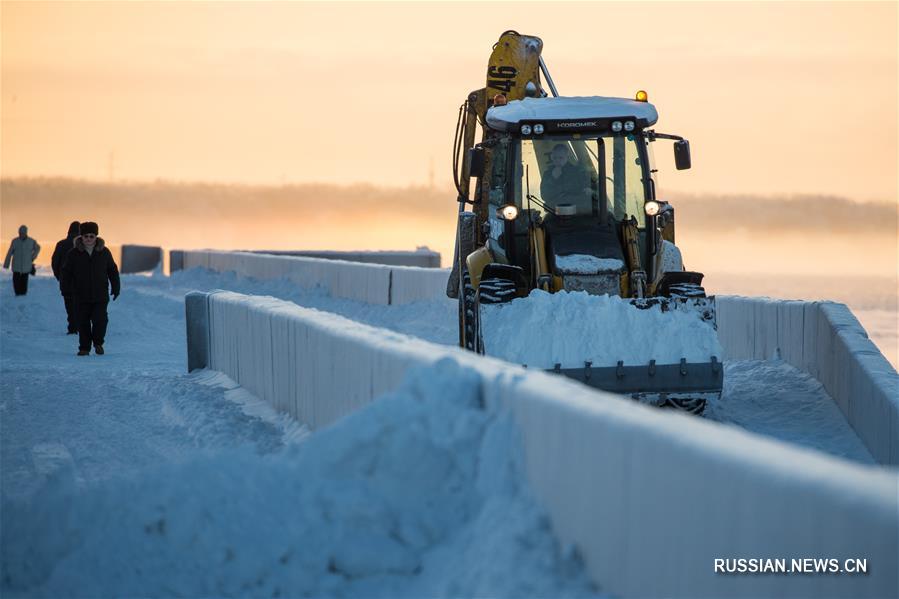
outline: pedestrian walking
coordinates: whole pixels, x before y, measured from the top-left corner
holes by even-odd
[[[80,223],[74,220],[69,227],[67,237],[57,242],[51,260],[51,266],[55,278],[60,281],[63,265],[69,251],[74,248],[74,239],[80,235]],[[75,304],[73,295],[66,295],[66,292],[61,290],[67,315],[67,334],[77,334],[78,330],[78,323],[75,311]]]
[[[60,282],[60,288],[64,296],[68,293],[74,298],[79,337],[79,349],[77,355],[82,356],[88,355],[92,344],[97,355],[104,355],[103,347],[108,321],[107,309],[110,295],[110,286],[113,302],[120,294],[120,282],[118,269],[110,251],[102,238],[98,237],[98,225],[94,222],[82,222],[79,227],[80,235],[74,239],[74,248],[69,251],[64,261]]]
[[[16,296],[27,294],[29,276],[35,274],[34,262],[40,251],[40,245],[27,235],[28,229],[26,225],[20,225],[18,237],[12,240],[10,247],[4,261],[3,268],[9,268],[12,262],[12,277],[14,292]]]

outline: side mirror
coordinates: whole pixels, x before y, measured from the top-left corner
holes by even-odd
[[[674,142],[674,154],[676,169],[679,170],[691,169],[691,159],[689,141],[684,139]]]
[[[469,149],[469,176],[480,178],[484,175],[486,159],[484,147],[475,147]]]

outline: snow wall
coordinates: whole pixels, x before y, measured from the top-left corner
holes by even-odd
[[[718,296],[717,301],[718,334],[727,359],[769,359],[777,355],[793,366],[807,372],[819,380],[877,461],[883,464],[899,465],[899,375],[869,338],[861,325],[846,305],[830,302],[808,302],[725,296]]]
[[[292,256],[278,256],[246,252],[181,251],[180,265],[184,269],[199,267],[220,272],[233,271],[240,275],[260,279],[274,279],[285,278],[304,288],[322,287],[333,296],[376,304],[393,305],[431,299],[440,295],[445,297],[445,288],[449,270],[444,269],[381,265],[327,259]],[[172,269],[176,271],[175,264],[178,258],[173,258]]]
[[[439,268],[441,260],[440,252],[422,249],[414,251],[326,251],[300,250],[252,250],[253,253],[296,256],[377,264],[399,266],[409,266],[425,268]]]
[[[577,546],[590,576],[603,592],[621,596],[720,597],[794,596],[813,597],[893,597],[899,594],[895,565],[899,559],[898,473],[893,470],[857,464],[696,418],[649,408],[552,375],[353,322],[342,317],[271,298],[253,297],[230,292],[194,293],[187,296],[189,343],[207,345],[192,354],[209,356],[207,367],[225,372],[246,389],[317,430],[397,387],[409,367],[450,359],[478,373],[486,409],[509,413],[518,426],[530,488],[547,511],[560,543]],[[807,558],[868,559],[867,575],[726,575],[714,573],[714,559],[755,558]]]
[[[246,250],[246,253],[252,253],[266,255],[306,257],[323,259],[396,266],[407,266],[425,268],[440,268],[441,256],[439,252],[425,249],[413,251],[329,251],[299,250]],[[189,250],[169,250],[169,256],[173,271],[184,269],[184,255]],[[203,250],[198,253],[205,253],[213,250]]]
[[[161,247],[129,244],[123,244],[121,248],[120,273],[125,274],[152,271],[162,266],[163,260],[163,251]]]
[[[837,404],[876,460],[882,464],[899,465],[899,376],[845,305],[831,302],[812,302],[717,296],[718,337],[725,349],[725,359],[769,359],[776,355],[819,380]],[[321,286],[334,296],[379,304],[401,304],[444,296],[448,269],[400,267],[294,257],[228,252],[184,251],[184,268],[199,266],[218,271],[230,271],[260,279],[287,278],[304,287]]]

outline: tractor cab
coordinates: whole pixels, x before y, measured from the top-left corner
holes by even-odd
[[[646,129],[657,121],[657,111],[649,102],[616,98],[593,97],[585,98],[529,98],[492,107],[485,118],[492,134],[491,159],[480,180],[489,187],[486,213],[487,245],[495,261],[519,267],[523,278],[531,281],[529,288],[541,287],[551,290],[585,290],[595,294],[632,295],[628,273],[653,273],[661,240],[655,232],[661,204],[655,199],[655,183],[650,146],[656,135]]]

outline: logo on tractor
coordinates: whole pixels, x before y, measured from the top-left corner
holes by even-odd
[[[560,128],[570,128],[593,127],[598,127],[598,121],[584,121],[580,122],[560,122],[556,124]]]

